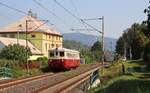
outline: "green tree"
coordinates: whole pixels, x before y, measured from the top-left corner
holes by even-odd
[[[145,31],[143,31],[146,37],[147,36],[149,38],[149,42],[150,40],[150,5],[147,7],[148,8],[144,10],[145,15],[146,13],[147,19],[147,20],[143,22],[146,26],[146,29],[143,30]],[[146,62],[148,67],[150,67],[150,42],[148,44],[146,44],[144,51],[143,58],[145,62]],[[150,1],[148,2],[150,3]]]
[[[122,56],[124,53],[124,47],[126,52],[126,56],[129,60],[132,56],[132,59],[140,59],[142,57],[143,51],[144,48],[148,41],[148,38],[144,35],[143,30],[145,27],[146,29],[146,26],[142,24],[140,24],[134,23],[131,27],[127,29],[119,39],[118,39],[116,48],[116,52]],[[124,45],[125,44],[127,45]]]
[[[31,56],[31,52],[30,49],[25,47],[18,44],[13,44],[15,45],[9,45],[4,47],[0,52],[0,58],[4,58],[10,60],[18,60],[20,62],[26,62],[26,59],[30,57],[28,56]]]
[[[149,41],[147,37],[142,33],[138,33],[135,37],[131,45],[132,49],[131,53],[132,51],[132,57],[133,59],[137,59],[142,58],[142,54],[143,56],[145,46],[148,42]]]
[[[94,60],[98,62],[101,61],[102,57],[102,43],[98,41],[96,41],[91,48],[91,50]]]
[[[88,49],[82,49],[80,52],[80,57],[85,59],[86,64],[93,63],[93,60],[91,51]]]
[[[145,35],[149,38],[150,38],[150,5],[144,10],[145,15],[146,13],[147,19],[147,20],[143,22],[146,26],[147,27],[146,30],[144,30]],[[148,2],[150,3],[150,1]]]
[[[123,37],[121,37],[117,40],[116,45],[116,51],[118,55],[119,53],[122,57],[124,54],[124,42]]]
[[[150,67],[150,42],[145,46],[143,58],[145,62],[146,62],[148,67]]]

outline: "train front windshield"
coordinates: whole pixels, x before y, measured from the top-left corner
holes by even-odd
[[[51,51],[50,50],[49,55],[51,58],[54,57],[64,57],[64,51]]]

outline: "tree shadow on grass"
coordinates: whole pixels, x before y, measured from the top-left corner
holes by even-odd
[[[150,93],[150,80],[144,80],[136,79],[134,80],[119,80],[115,82],[104,88],[98,90],[94,93]]]

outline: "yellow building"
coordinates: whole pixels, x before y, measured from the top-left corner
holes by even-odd
[[[17,38],[17,43],[19,40],[20,39],[25,39],[32,43],[32,44],[42,52],[44,56],[48,57],[48,52],[49,48],[63,47],[62,46],[63,39],[62,35],[53,28],[46,25],[44,21],[41,21],[34,17],[30,16],[26,16],[22,18],[16,22],[13,23],[5,27],[1,28],[0,29],[0,37],[6,37],[13,38]]]

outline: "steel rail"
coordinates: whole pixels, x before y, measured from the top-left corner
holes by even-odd
[[[47,74],[45,74],[31,77],[24,78],[16,79],[17,80],[13,79],[15,80],[5,81],[0,84],[0,89],[14,85],[15,85],[26,82],[38,79],[44,77],[52,76],[56,74],[50,73]]]
[[[46,86],[40,89],[33,92],[31,93],[50,93],[48,92],[53,93],[66,93],[66,91],[67,91],[78,85],[82,82],[86,80],[88,79],[86,78],[89,78],[91,73],[99,69],[100,68],[102,67],[98,65],[98,66],[93,68],[90,70],[77,75],[74,77],[72,77],[60,82],[55,83],[57,84]]]

